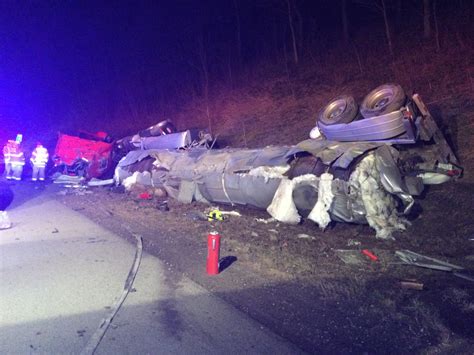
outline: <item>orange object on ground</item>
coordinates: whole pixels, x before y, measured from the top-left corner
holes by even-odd
[[[367,249],[363,249],[365,250],[362,250],[362,253],[367,256],[373,261],[378,261],[378,257],[372,253],[372,252]]]
[[[150,199],[152,198],[151,194],[147,192],[142,192],[144,193],[140,193],[139,198],[142,199]]]

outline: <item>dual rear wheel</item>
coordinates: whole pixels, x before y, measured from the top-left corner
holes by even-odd
[[[318,121],[325,125],[330,125],[348,123],[354,120],[359,112],[363,118],[370,118],[387,114],[398,110],[406,103],[406,96],[402,87],[397,84],[384,84],[371,91],[363,100],[359,108],[353,97],[348,95],[339,96],[330,101],[319,113],[318,117]]]

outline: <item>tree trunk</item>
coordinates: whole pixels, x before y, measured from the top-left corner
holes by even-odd
[[[272,27],[273,25],[273,32],[272,30],[273,36],[273,54],[274,62],[276,65],[279,61],[279,53],[280,55],[279,48],[279,31],[278,27],[277,20],[276,16],[273,16]]]
[[[341,13],[342,23],[343,39],[346,44],[349,42],[349,26],[348,21],[347,4],[347,0],[342,0],[341,3]]]
[[[201,68],[202,78],[202,86],[205,103],[205,108],[206,114],[208,121],[208,128],[210,133],[212,134],[212,121],[210,113],[209,104],[209,71],[207,57],[204,34],[199,39],[199,56]]]
[[[292,39],[293,51],[295,64],[298,64],[299,59],[298,57],[298,53],[296,41],[296,37],[294,28],[293,19],[291,8],[291,0],[287,0],[288,12],[289,25],[291,33]]]
[[[403,25],[403,11],[402,0],[397,0],[395,5],[396,7],[396,20],[397,28],[400,29]]]
[[[392,41],[388,19],[387,10],[385,0],[381,0],[383,16],[384,20],[386,36],[390,54],[392,57],[394,54]]]
[[[227,70],[229,82],[231,88],[234,89],[233,71],[232,68],[232,49],[229,45],[228,53]]]
[[[440,52],[440,49],[439,30],[438,22],[436,9],[437,1],[438,0],[434,0],[433,5],[433,16],[435,28],[435,35],[437,51]]]
[[[424,27],[423,36],[426,40],[427,39],[431,38],[431,1],[429,0],[423,0],[423,23]]]
[[[236,21],[236,33],[237,51],[239,70],[242,62],[242,51],[241,34],[241,30],[240,15],[237,0],[233,1],[235,11]]]
[[[303,51],[304,38],[303,33],[303,17],[297,6],[295,6],[295,14],[296,16],[298,29],[296,38],[300,40],[298,42],[297,40],[298,48],[298,52],[300,56],[302,55]]]
[[[359,52],[355,44],[353,44],[353,47],[355,51],[356,57],[358,62],[359,70],[359,74],[363,74],[363,68]]]

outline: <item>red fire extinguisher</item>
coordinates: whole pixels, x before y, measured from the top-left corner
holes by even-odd
[[[220,240],[220,236],[217,231],[213,231],[208,234],[207,244],[208,244],[207,262],[206,266],[207,274],[211,275],[215,275],[219,273]]]

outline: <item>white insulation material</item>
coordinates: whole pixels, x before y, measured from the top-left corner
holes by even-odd
[[[449,176],[444,174],[428,172],[427,172],[420,174],[416,177],[420,177],[425,185],[430,185],[441,184],[446,182],[450,180],[452,178]]]
[[[267,209],[267,212],[274,218],[279,221],[286,223],[296,224],[300,222],[300,217],[297,210],[292,197],[292,194],[294,186],[294,181],[284,178],[281,182],[273,198],[272,202]]]
[[[135,184],[150,186],[151,184],[152,186],[151,173],[147,171],[141,172],[136,171],[138,172],[134,172],[132,176],[130,176],[123,180],[122,184],[128,192]]]
[[[282,178],[284,174],[288,171],[290,167],[289,165],[284,165],[286,166],[261,166],[250,170],[247,174],[253,176],[257,176],[264,177],[266,182],[267,181],[271,178]]]
[[[123,157],[119,162],[114,171],[114,175],[113,179],[116,185],[117,186],[121,184],[126,178],[130,176],[130,173],[126,172],[125,170],[121,168],[119,164],[127,158],[125,157]]]
[[[328,173],[323,173],[320,177],[319,185],[318,190],[318,199],[314,207],[308,216],[308,219],[312,220],[318,224],[320,228],[325,229],[331,221],[330,216],[328,212],[331,206],[334,196],[332,191],[332,187],[333,175]]]
[[[407,221],[397,215],[396,202],[392,196],[384,189],[381,183],[380,175],[376,167],[374,154],[369,154],[360,162],[351,176],[349,182],[352,188],[353,193],[357,195],[361,199],[366,210],[366,218],[370,226],[375,229],[377,238],[386,239],[393,239],[392,234],[394,231],[406,229]]]
[[[281,222],[295,224],[299,223],[301,218],[298,212],[292,197],[293,191],[296,185],[302,182],[306,182],[317,185],[319,180],[316,176],[309,174],[305,175],[299,176],[291,180],[284,178],[282,179],[280,184],[267,211],[273,218]]]

